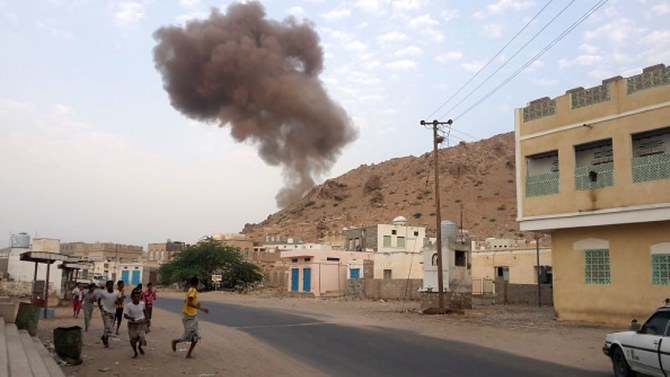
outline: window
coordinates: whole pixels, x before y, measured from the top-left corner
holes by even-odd
[[[413,234],[414,236],[418,237],[419,236],[419,232],[418,231],[414,231]]]
[[[657,312],[645,322],[640,331],[645,334],[661,336],[665,335],[668,324],[670,320],[670,311],[664,311],[666,310]]]
[[[397,247],[400,248],[405,248],[405,237],[401,236],[398,236],[397,239]]]
[[[298,258],[292,258],[292,263],[297,263],[298,262]]]
[[[498,277],[502,277],[504,281],[509,281],[509,267],[507,266],[498,266],[500,267],[496,267],[496,276]]]
[[[455,253],[455,265],[463,267],[466,266],[466,253],[463,251],[456,250]]]
[[[611,282],[610,270],[609,251],[608,249],[587,249],[585,252],[585,284],[610,284]]]
[[[613,186],[614,182],[614,172],[613,157],[612,140],[609,139],[575,146],[575,190],[590,190]]]
[[[340,258],[334,257],[327,257],[326,260],[329,261],[340,261]]]
[[[559,194],[559,179],[558,156],[558,151],[552,151],[526,157],[527,172],[525,192],[527,197],[539,196],[555,194]]]
[[[311,260],[311,258],[309,257],[305,257],[304,260],[306,262],[310,262]]]
[[[392,270],[390,269],[384,269],[383,272],[383,276],[384,280],[391,280],[392,278]]]
[[[384,236],[383,237],[383,246],[386,247],[391,247],[391,236],[387,235],[386,235]]]
[[[670,178],[670,151],[667,149],[670,144],[670,127],[666,128],[632,135],[633,156],[632,160],[633,180],[634,183]]]
[[[652,284],[657,285],[670,285],[670,254],[653,254],[651,259],[652,263]]]
[[[396,235],[397,233],[397,229],[396,231],[395,229],[391,231],[392,236],[393,235]]]
[[[360,268],[352,268],[350,271],[350,279],[355,280],[359,279],[360,277]]]

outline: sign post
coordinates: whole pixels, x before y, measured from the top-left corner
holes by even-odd
[[[215,291],[216,291],[220,282],[222,281],[222,275],[218,274],[212,274],[211,279],[213,283],[214,281]]]

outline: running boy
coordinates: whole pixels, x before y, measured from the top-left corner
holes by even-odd
[[[135,291],[131,295],[131,302],[126,305],[124,312],[124,318],[128,320],[128,332],[131,346],[134,352],[133,358],[137,358],[138,354],[138,349],[140,354],[144,355],[145,353],[142,346],[146,346],[145,334],[146,330],[145,325],[145,303],[140,300],[141,296],[140,292]]]

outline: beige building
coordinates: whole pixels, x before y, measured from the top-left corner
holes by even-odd
[[[175,255],[182,251],[186,246],[185,242],[168,240],[168,241],[160,243],[149,243],[147,246],[147,260],[161,264],[168,263],[173,259]]]
[[[60,246],[61,253],[78,257],[90,260],[129,260],[138,259],[143,257],[143,246],[128,245],[112,243],[102,243],[98,242],[94,243],[74,242],[70,243],[61,243]]]
[[[539,258],[540,272],[538,275],[537,261],[538,254],[536,248],[531,245],[526,245],[522,248],[518,247],[513,247],[505,249],[489,249],[472,251],[472,273],[473,281],[477,282],[482,281],[492,281],[501,278],[511,284],[537,284],[539,275],[541,283],[550,283],[551,267],[551,249],[543,247],[539,249]],[[542,277],[546,277],[543,282]]]
[[[670,295],[670,278],[670,69],[662,64],[644,69],[641,74],[626,78],[616,77],[602,81],[602,85],[587,89],[575,88],[554,99],[545,98],[531,102],[526,108],[516,110],[515,124],[518,221],[522,231],[547,231],[552,233],[552,257],[555,313],[561,319],[616,323],[625,323],[633,317],[643,318]]]

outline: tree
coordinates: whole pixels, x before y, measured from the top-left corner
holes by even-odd
[[[159,269],[159,283],[164,284],[180,283],[193,277],[197,277],[205,286],[205,290],[210,290],[214,288],[211,278],[212,274],[221,274],[223,278],[223,286],[230,288],[240,285],[244,286],[261,281],[263,277],[258,266],[242,260],[237,250],[223,245],[219,242],[210,238],[206,238],[195,245],[189,245],[170,262],[162,265]]]

